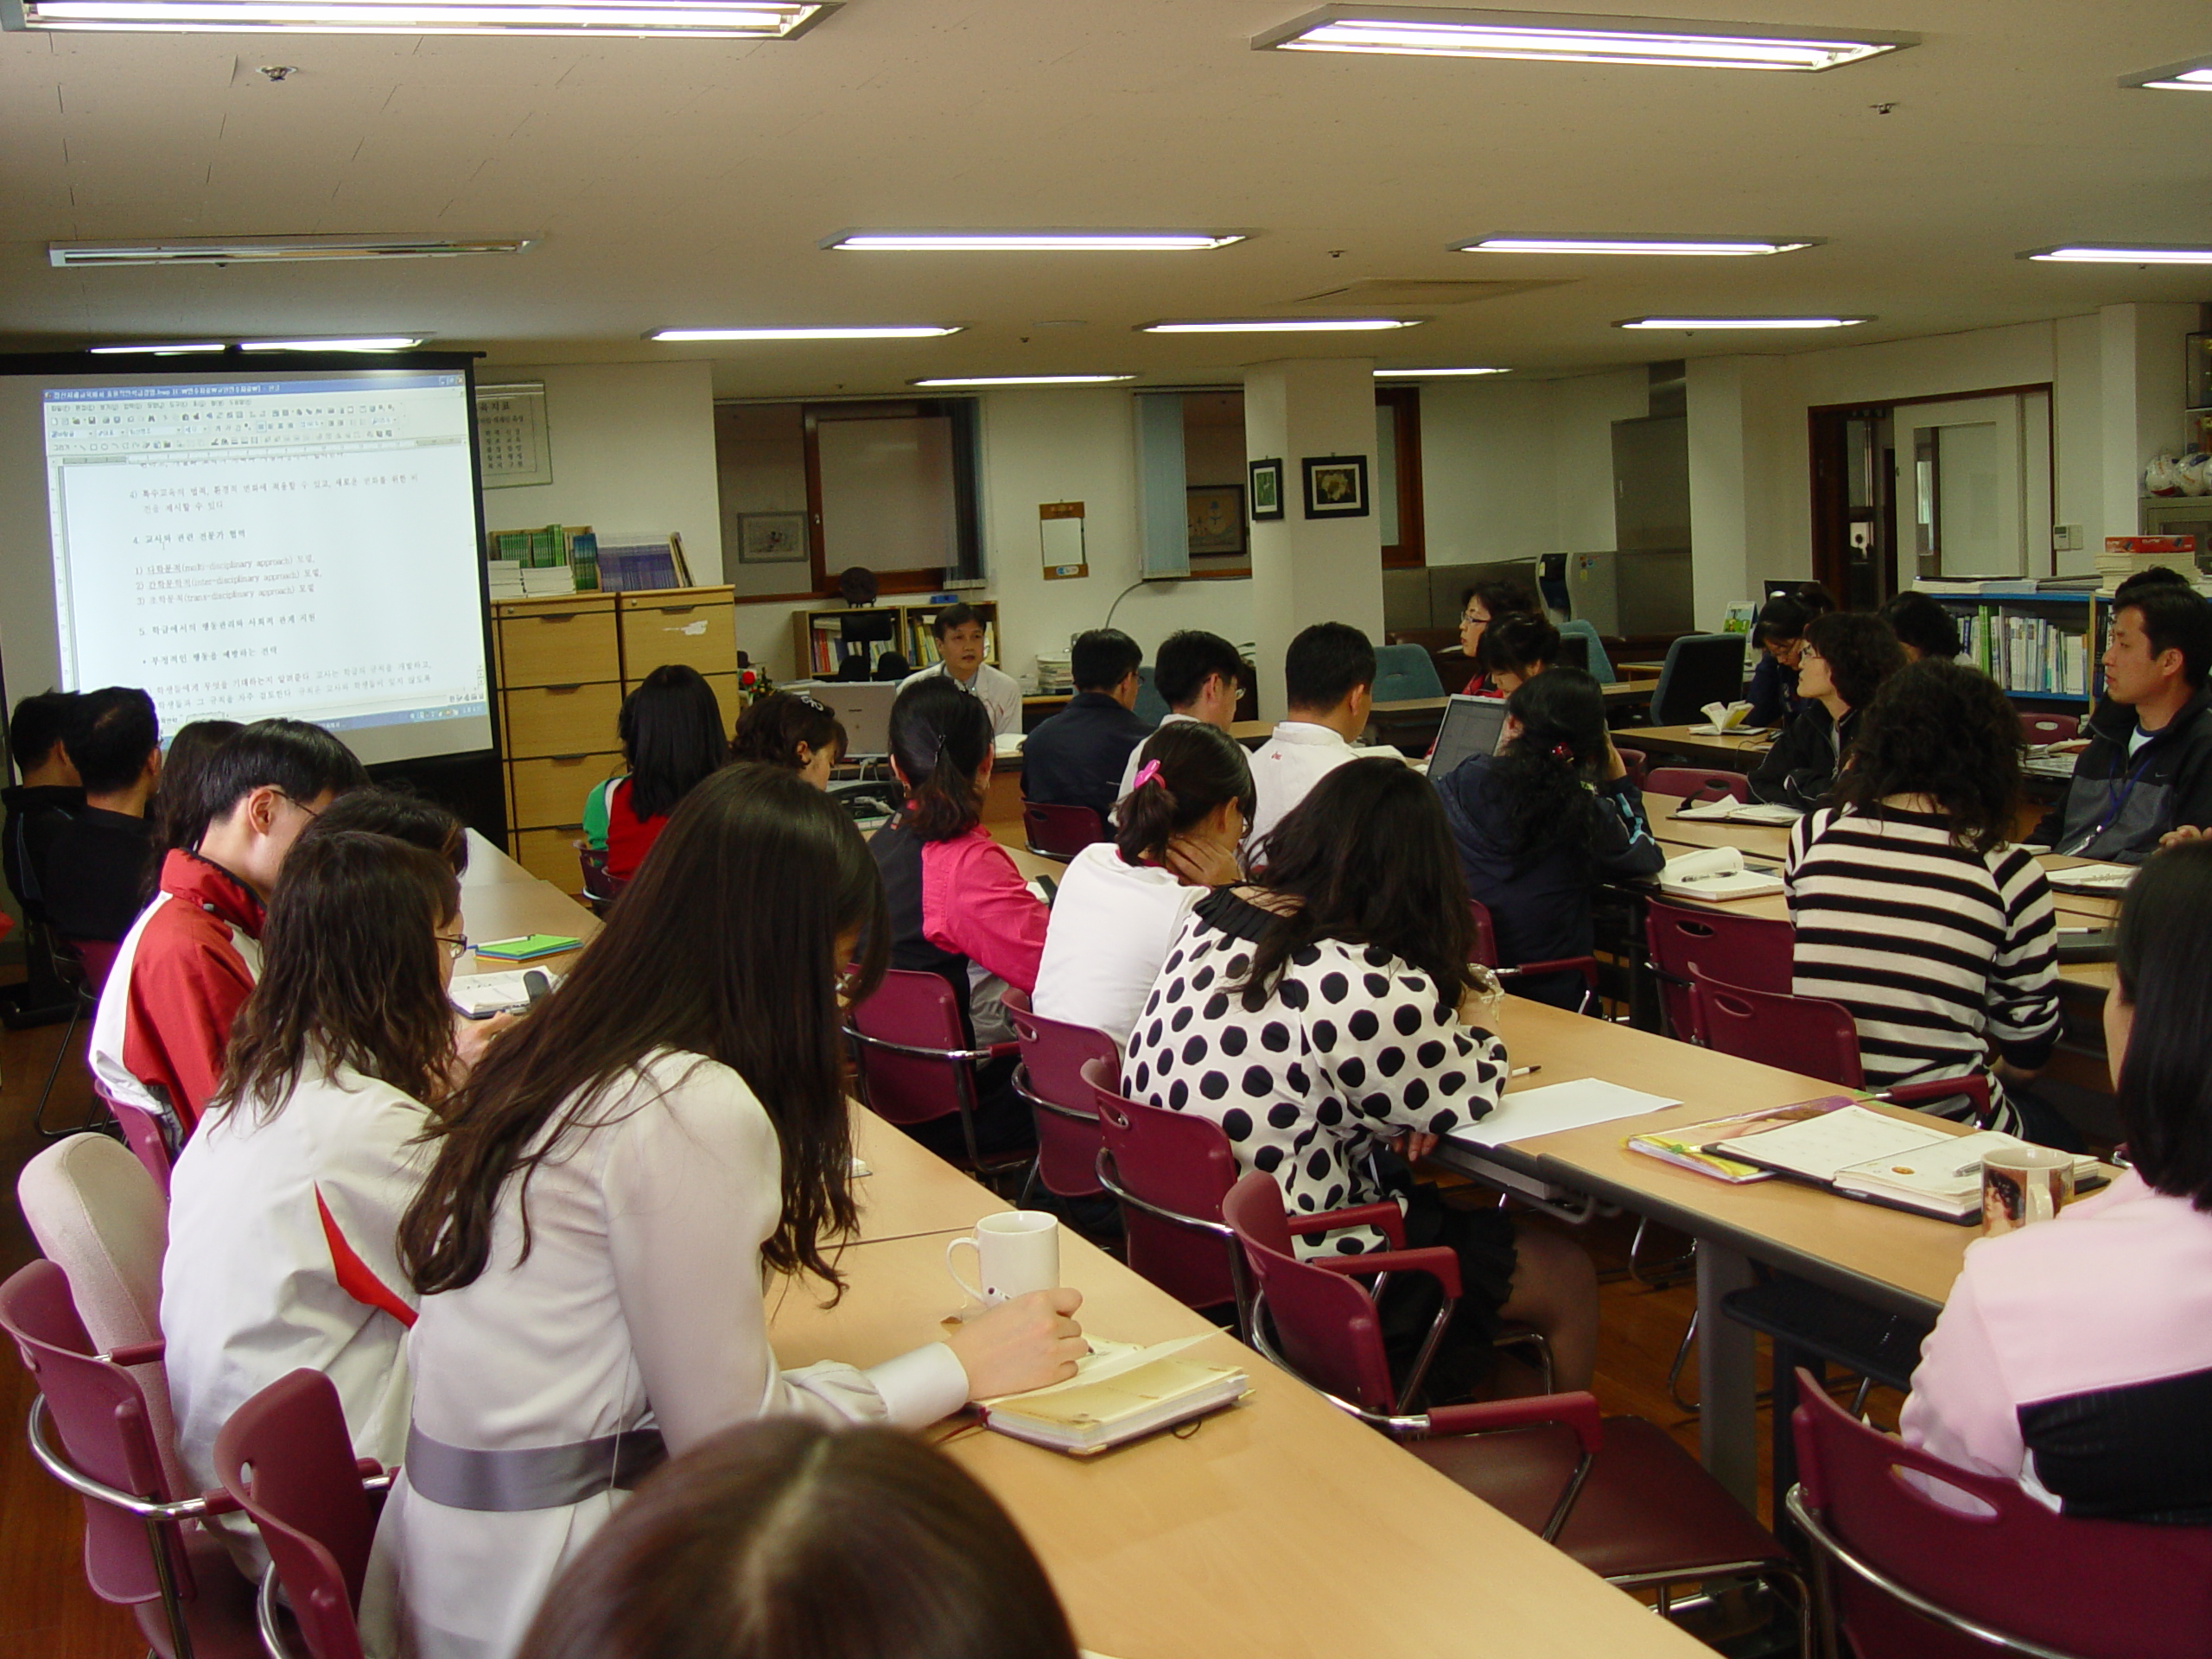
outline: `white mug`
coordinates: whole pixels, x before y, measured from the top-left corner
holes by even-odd
[[[1058,1221],[1046,1211],[1016,1210],[988,1215],[976,1222],[973,1236],[962,1236],[949,1242],[945,1255],[947,1271],[964,1292],[985,1306],[995,1306],[1030,1292],[1057,1287],[1060,1282]],[[954,1252],[964,1246],[976,1251],[981,1287],[968,1282],[953,1264]]]

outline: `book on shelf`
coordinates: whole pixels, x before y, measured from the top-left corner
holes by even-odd
[[[1990,675],[2009,693],[2088,697],[2094,668],[2087,613],[2080,613],[2081,620],[2005,608],[1986,595],[1971,613],[1958,612],[1964,659]],[[2007,597],[2034,597],[2025,593]]]
[[[602,533],[595,537],[595,552],[600,588],[607,591],[635,592],[679,587],[676,563],[668,537]]]
[[[1147,1346],[1091,1338],[1093,1351],[1077,1362],[1077,1376],[1065,1382],[1018,1395],[1002,1395],[980,1402],[983,1426],[1001,1434],[1084,1457],[1232,1404],[1249,1390],[1249,1380],[1243,1368],[1185,1358],[1182,1351],[1217,1333],[1211,1332]]]
[[[2161,566],[2174,569],[2193,581],[2196,576],[2196,537],[2192,534],[2106,537],[2094,563],[2104,592],[2110,593],[2129,577]]]

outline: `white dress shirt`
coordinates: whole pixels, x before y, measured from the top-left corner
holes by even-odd
[[[1122,1046],[1188,912],[1208,889],[1183,885],[1172,871],[1160,867],[1128,865],[1113,842],[1087,846],[1069,864],[1055,895],[1032,1004],[1038,1015],[1105,1031]]]
[[[1019,734],[1022,729],[1022,691],[1019,681],[988,663],[980,664],[972,680],[963,682],[949,675],[941,662],[909,676],[901,684],[900,690],[930,677],[941,676],[982,700],[991,715],[995,737]]]
[[[1376,756],[1403,760],[1401,752],[1386,745],[1366,749],[1351,744],[1332,727],[1287,719],[1277,724],[1268,742],[1250,758],[1256,803],[1239,853],[1249,863],[1254,849],[1325,774],[1352,760]]]
[[[1117,794],[1117,801],[1129,793],[1133,786],[1135,777],[1141,766],[1144,743],[1140,743],[1131,753],[1126,764]],[[1165,728],[1173,722],[1194,722],[1198,717],[1188,714],[1172,711],[1162,719],[1155,731]]]

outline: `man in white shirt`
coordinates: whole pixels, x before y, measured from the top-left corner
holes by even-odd
[[[985,661],[987,639],[983,625],[971,607],[961,602],[938,612],[931,626],[941,659],[938,664],[920,671],[902,682],[901,690],[927,677],[942,675],[982,701],[991,716],[995,737],[1021,732],[1022,694],[1019,682]]]
[[[1294,638],[1286,654],[1285,681],[1288,717],[1276,726],[1268,741],[1251,757],[1256,803],[1241,850],[1249,868],[1262,840],[1323,777],[1338,766],[1365,754],[1403,758],[1392,747],[1358,748],[1351,741],[1365,729],[1371,706],[1376,658],[1364,633],[1348,625],[1329,621],[1309,626]]]
[[[1217,634],[1200,630],[1181,630],[1169,636],[1160,646],[1155,658],[1154,688],[1171,709],[1160,722],[1162,727],[1179,721],[1198,721],[1227,730],[1232,723],[1240,692],[1243,660],[1234,645]],[[1122,773],[1117,799],[1128,794],[1142,758],[1143,743],[1131,752]]]

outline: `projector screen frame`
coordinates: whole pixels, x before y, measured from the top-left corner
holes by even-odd
[[[156,352],[92,353],[88,351],[0,353],[0,376],[149,375],[181,378],[204,372],[219,375],[257,372],[276,374],[378,371],[461,372],[468,420],[470,496],[474,516],[478,618],[486,670],[491,746],[430,756],[371,763],[368,772],[379,783],[404,783],[455,810],[496,844],[505,846],[506,826],[503,782],[504,740],[495,641],[483,548],[486,535],[481,487],[480,439],[475,418],[475,370],[482,353],[450,351],[244,353],[234,346],[221,351],[168,356]],[[16,696],[8,684],[5,644],[0,641],[0,727]],[[19,775],[12,751],[6,755],[4,776]]]

